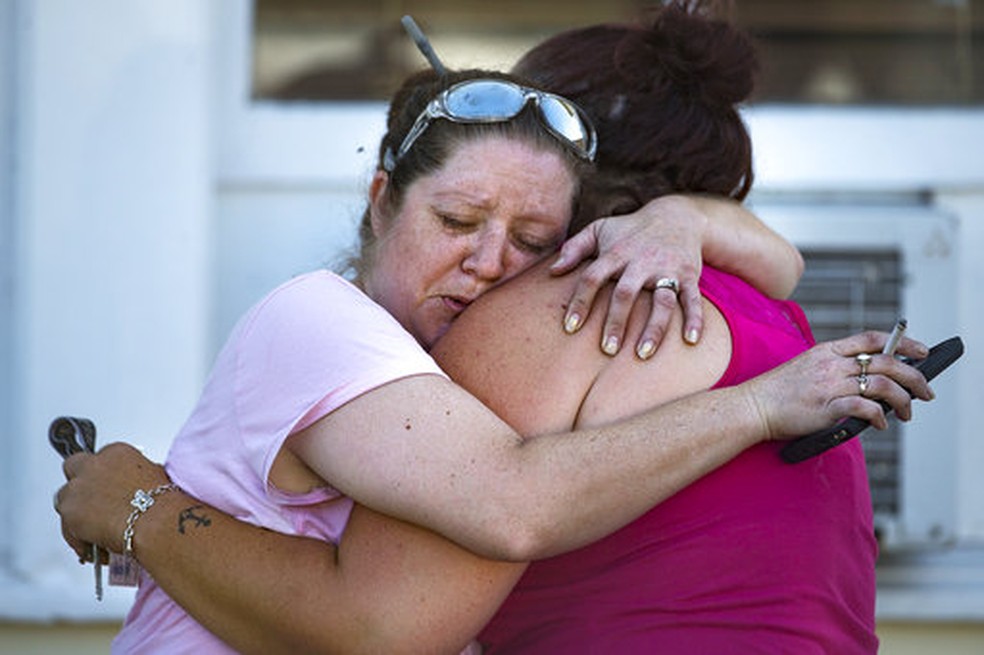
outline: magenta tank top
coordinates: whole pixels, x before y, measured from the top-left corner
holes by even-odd
[[[877,652],[874,620],[876,543],[865,463],[859,442],[855,440],[801,464],[791,465],[780,460],[777,444],[758,445],[674,496],[623,529],[594,544],[565,555],[533,563],[480,638],[489,653],[655,653],[678,654],[709,653],[835,653],[842,655]],[[733,340],[733,356],[717,387],[737,384],[793,357],[813,344],[812,334],[801,309],[793,302],[768,299],[738,278],[707,268],[701,279],[702,292],[726,316]]]

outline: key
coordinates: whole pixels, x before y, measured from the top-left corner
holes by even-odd
[[[87,419],[72,417],[58,417],[50,424],[48,437],[49,442],[56,451],[64,459],[77,452],[95,452],[95,437],[96,431],[93,422]]]
[[[82,452],[95,453],[96,430],[93,421],[84,418],[72,417],[57,417],[51,424],[48,436],[50,444],[64,459],[75,453]],[[97,600],[101,601],[103,597],[103,579],[102,572],[101,551],[97,545],[93,544],[91,548],[91,554],[94,563],[95,593]]]

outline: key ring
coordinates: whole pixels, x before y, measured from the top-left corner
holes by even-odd
[[[48,439],[53,448],[64,458],[80,452],[95,453],[96,430],[93,422],[89,419],[67,416],[62,416],[53,420],[49,428]]]
[[[62,416],[53,420],[49,427],[48,440],[52,447],[65,459],[72,455],[82,452],[95,453],[96,429],[94,423],[89,419],[67,416]],[[101,553],[99,547],[93,543],[91,547],[91,555],[94,563],[95,591],[96,599],[102,601],[103,595]],[[57,512],[57,493],[54,500]]]

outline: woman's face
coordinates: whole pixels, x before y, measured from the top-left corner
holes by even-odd
[[[366,292],[398,319],[428,350],[447,330],[454,319],[479,295],[532,265],[550,252],[562,241],[571,217],[572,199],[577,185],[574,174],[559,154],[535,148],[521,141],[497,135],[466,141],[456,148],[441,169],[415,180],[407,189],[403,203],[396,216],[385,218],[382,200],[385,195],[385,174],[378,174],[372,189],[372,225],[378,240],[373,268],[365,278]]]

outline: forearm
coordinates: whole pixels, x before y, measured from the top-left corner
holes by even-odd
[[[134,522],[133,547],[135,556],[166,593],[209,630],[241,652],[458,653],[491,617],[523,571],[523,566],[483,560],[427,530],[354,506],[338,547],[320,540],[284,535],[241,522],[177,489],[155,494],[155,502]],[[132,508],[125,501],[138,489],[157,489],[169,481],[164,471],[126,443],[112,443],[95,455],[75,455],[66,461],[67,484],[60,489],[56,508],[62,518],[63,535],[77,553],[89,552],[88,544],[96,543],[113,552],[123,551],[123,527]]]
[[[163,589],[196,620],[242,653],[309,653],[326,652],[325,639],[330,637],[339,649],[358,642],[359,616],[341,622],[342,611],[353,614],[340,584],[330,584],[337,572],[336,549],[329,543],[277,533],[238,521],[177,491],[162,495],[136,525],[134,544],[135,555]],[[182,521],[182,513],[192,508],[199,522]],[[336,620],[329,626],[326,616]]]
[[[390,528],[388,534],[360,538],[358,525],[346,535],[338,553],[330,544],[271,532],[238,521],[179,492],[163,494],[137,525],[134,550],[161,587],[203,625],[242,652],[396,651],[397,647],[433,648],[435,639],[449,647],[460,647],[489,617],[519,575],[520,568],[493,562],[480,563],[446,543],[425,563],[425,551],[407,539],[408,526]],[[512,459],[518,467],[499,481],[503,486],[523,491],[515,507],[489,502],[489,495],[473,491],[468,496],[479,501],[474,508],[460,508],[454,513],[480,525],[498,524],[526,536],[512,544],[539,556],[562,552],[607,534],[756,442],[763,429],[757,414],[739,394],[721,393],[714,404],[689,398],[625,424],[617,433],[602,428],[573,435],[548,436],[521,443]],[[473,562],[450,580],[433,572],[454,570],[455,558]],[[699,406],[705,408],[702,427],[696,428],[688,419]],[[557,455],[558,447],[578,453],[576,459]],[[556,488],[550,481],[577,481],[568,488]],[[483,542],[504,538],[502,533],[476,537]],[[412,574],[430,571],[411,587]],[[626,451],[640,450],[639,457],[625,458]],[[626,458],[640,462],[634,467],[625,466]],[[469,584],[467,593],[454,587]]]
[[[911,397],[905,390],[922,393],[927,386],[917,371],[894,358],[879,358],[885,377],[863,397],[857,392],[855,353],[880,351],[887,335],[871,332],[815,347],[771,371],[736,386],[695,394],[603,428],[539,437],[526,442],[478,400],[449,381],[431,376],[415,376],[387,384],[344,405],[291,439],[299,457],[332,485],[374,510],[428,528],[487,558],[526,561],[570,550],[610,533],[677,491],[760,441],[792,437],[821,429],[846,416],[885,421],[878,400],[887,400],[905,412]],[[463,355],[494,378],[499,369],[496,356],[481,362],[479,355],[500,328],[487,319],[468,338]],[[918,357],[916,344],[903,341],[899,354]]]
[[[193,617],[242,653],[290,653],[459,653],[489,620],[526,567],[484,560],[427,531],[356,506],[338,548],[317,540],[287,536],[240,522],[183,494],[175,493],[152,508],[140,521],[135,552],[161,587]],[[182,513],[189,508],[206,521],[180,529]]]
[[[801,254],[796,247],[762,222],[743,205],[735,201],[706,196],[686,196],[688,200],[694,203],[701,215],[707,217],[704,223],[703,256],[708,264],[741,277],[767,295],[776,298],[787,298],[795,288],[804,270],[804,262]]]
[[[448,382],[436,386],[432,380],[416,377],[374,391],[371,413],[367,397],[352,402],[314,426],[316,431],[294,444],[320,475],[376,511],[427,527],[487,558],[526,561],[567,551],[604,536],[769,435],[758,411],[740,386],[685,398],[610,427],[521,440],[479,402]],[[356,429],[357,422],[377,436],[375,445],[340,428],[343,424]]]
[[[691,395],[614,426],[607,426],[572,435],[550,435],[529,440],[523,447],[527,470],[519,475],[537,485],[531,493],[538,501],[528,509],[536,515],[526,519],[531,527],[526,534],[529,540],[520,551],[526,558],[536,559],[557,554],[591,543],[630,522],[648,510],[763,440],[766,432],[761,417],[747,396],[734,388]],[[570,446],[576,457],[555,457],[552,453],[562,451],[564,446]],[[556,480],[569,481],[569,485],[557,485]],[[550,443],[563,440],[564,444]]]

